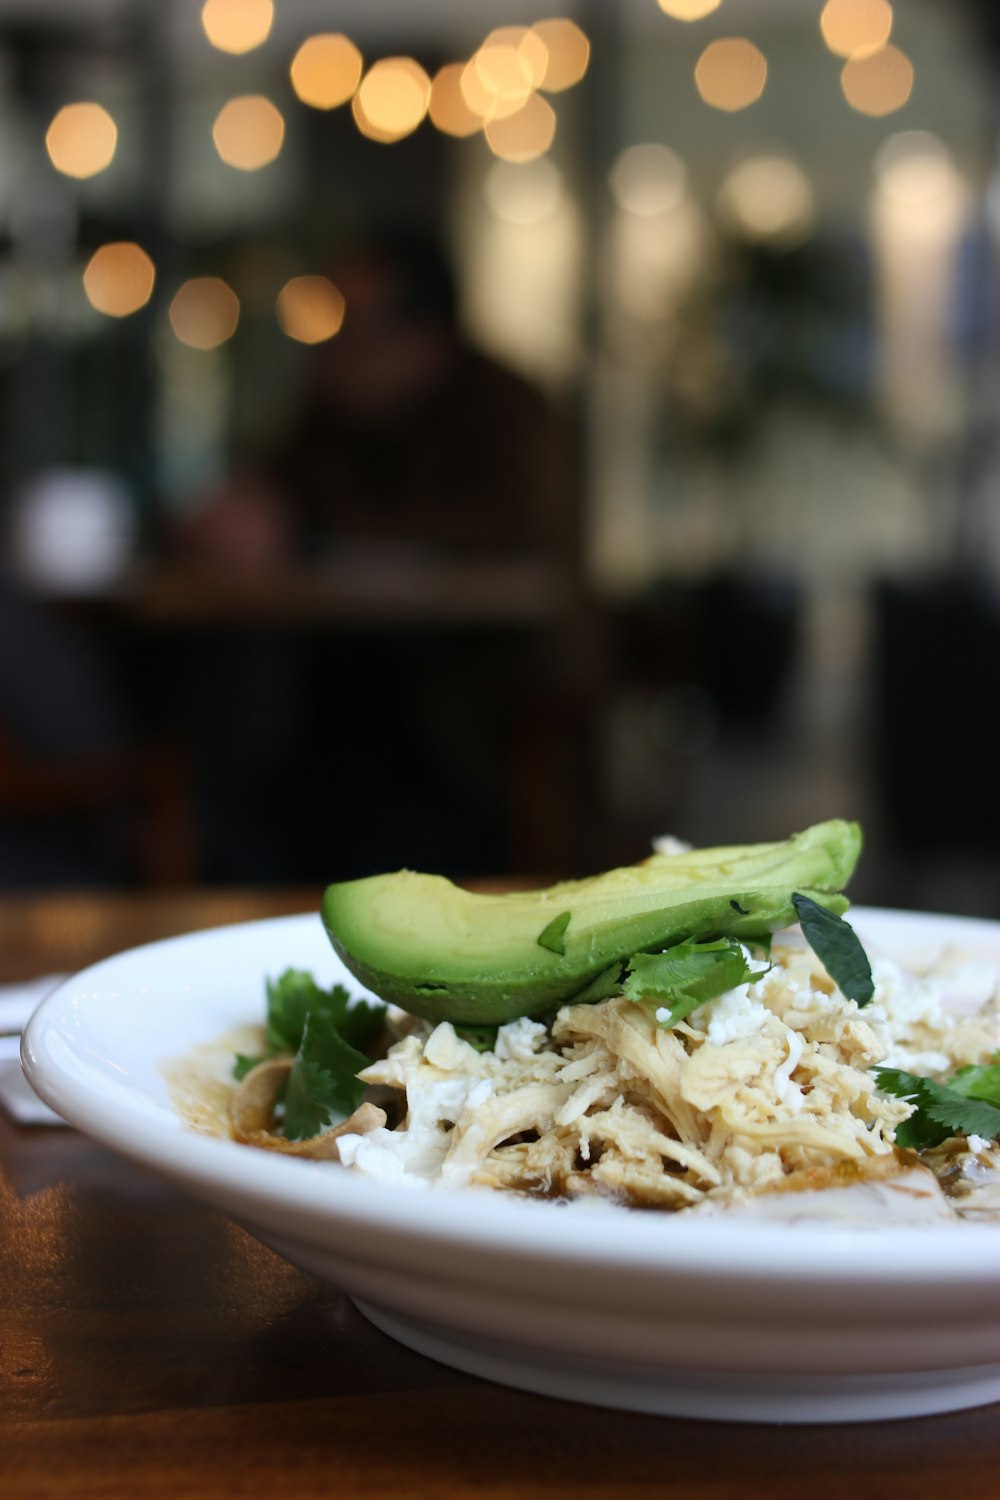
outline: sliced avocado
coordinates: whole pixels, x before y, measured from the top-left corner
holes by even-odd
[[[716,936],[759,937],[797,922],[792,893],[801,893],[838,914],[849,905],[837,892],[848,882],[860,851],[861,835],[858,825],[836,819],[810,828],[784,842],[656,854],[635,865],[533,891],[496,895],[469,892],[440,876],[404,871],[330,885],[322,902],[322,920],[335,950],[355,976],[378,996],[424,1018],[464,1025],[495,1024],[547,1012],[589,989],[588,1000],[608,991],[606,975],[635,952],[657,951],[685,939]]]

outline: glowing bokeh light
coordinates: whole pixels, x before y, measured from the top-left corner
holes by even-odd
[[[760,50],[746,38],[732,37],[712,41],[702,53],[695,68],[695,82],[703,101],[712,107],[727,112],[739,111],[755,103],[763,93],[767,75],[767,62]]]
[[[505,27],[491,32],[475,55],[473,62],[482,82],[485,91],[505,113],[513,113],[526,102],[535,85],[527,57],[522,55],[521,47],[527,33],[525,28]]]
[[[305,275],[290,279],[281,290],[276,301],[276,316],[284,333],[296,341],[311,345],[323,342],[334,336],[342,326],[344,314],[344,298],[338,288],[326,277],[319,275]]]
[[[858,112],[874,117],[882,117],[901,109],[908,101],[912,92],[914,80],[914,68],[908,57],[894,45],[889,44],[868,57],[850,59],[845,64],[841,74],[841,86],[848,104]]]
[[[873,164],[880,189],[891,198],[910,205],[927,204],[952,189],[956,174],[951,155],[942,141],[930,132],[917,130],[896,133],[888,138],[878,150]]]
[[[496,217],[512,225],[524,226],[537,224],[552,216],[565,195],[562,174],[548,157],[540,157],[529,163],[521,165],[502,160],[495,162],[484,179],[483,190],[487,203]]]
[[[113,242],[100,247],[92,256],[83,274],[84,289],[89,302],[98,311],[108,316],[119,318],[135,313],[150,300],[155,280],[155,267],[149,255],[135,242]]]
[[[825,42],[830,51],[845,58],[860,58],[879,51],[888,41],[893,26],[893,11],[889,0],[827,0],[820,17],[820,27]]]
[[[482,128],[483,116],[472,111],[469,107],[462,90],[462,77],[465,67],[464,63],[452,63],[440,68],[432,83],[429,105],[429,116],[433,124],[444,133],[456,137],[468,137]]]
[[[78,179],[88,178],[104,170],[114,158],[118,135],[114,120],[100,104],[90,102],[68,104],[59,110],[50,124],[45,139],[46,148],[53,165],[63,174]]]
[[[810,181],[799,164],[780,152],[771,152],[752,156],[734,166],[723,180],[718,198],[720,212],[725,220],[745,238],[788,246],[799,243],[808,233],[814,219],[814,195]]]
[[[173,331],[180,342],[200,350],[210,350],[226,342],[234,333],[239,320],[240,306],[238,298],[226,282],[216,277],[198,277],[184,282],[175,295],[170,305],[168,317]]]
[[[393,57],[376,62],[365,75],[352,102],[354,117],[360,131],[373,140],[389,143],[402,139],[416,130],[428,112],[431,90],[430,78],[418,62],[408,57]]]
[[[339,33],[325,33],[309,37],[299,47],[290,66],[290,78],[297,97],[308,106],[322,110],[329,110],[346,103],[353,97],[361,78],[363,65],[362,54],[350,39]]]
[[[616,203],[625,212],[642,217],[654,217],[672,211],[683,199],[686,191],[687,173],[684,163],[676,153],[663,143],[642,143],[625,148],[614,161],[609,172],[609,188]]]
[[[460,76],[460,88],[465,105],[472,114],[478,117],[482,126],[488,120],[495,120],[517,112],[527,100],[532,90],[530,84],[520,93],[499,94],[490,86],[487,73],[479,68],[479,56],[477,52],[467,63]]]
[[[244,54],[261,45],[270,33],[274,16],[273,0],[206,0],[202,10],[202,25],[208,40],[217,49],[233,54]]]
[[[283,116],[271,102],[263,96],[252,95],[233,98],[220,111],[213,126],[212,134],[219,156],[229,165],[244,172],[257,170],[273,162],[281,151],[285,129]]]
[[[550,55],[549,48],[541,34],[534,27],[516,28],[522,33],[517,44],[521,62],[526,68],[533,88],[541,88],[550,65]]]
[[[672,18],[688,22],[693,22],[701,19],[718,9],[722,0],[658,0],[659,7],[666,14]]]
[[[507,161],[518,163],[529,162],[544,154],[551,146],[556,131],[556,115],[550,104],[538,94],[532,94],[527,101],[516,113],[488,120],[484,128],[487,143],[495,155]]]
[[[566,18],[552,18],[535,23],[531,30],[544,45],[547,55],[547,63],[540,87],[549,92],[558,92],[569,88],[581,81],[587,71],[590,55],[590,44],[585,34],[576,23]]]

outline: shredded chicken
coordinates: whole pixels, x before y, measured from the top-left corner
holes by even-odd
[[[660,1024],[653,1006],[618,997],[597,1004],[565,1006],[549,1028],[525,1018],[501,1028],[493,1052],[477,1052],[447,1023],[413,1032],[360,1075],[366,1083],[388,1086],[405,1098],[405,1116],[397,1129],[343,1130],[338,1142],[341,1161],[366,1175],[421,1184],[468,1185],[570,1197],[598,1195],[636,1206],[683,1209],[741,1202],[778,1189],[872,1180],[914,1169],[894,1145],[894,1128],[912,1112],[908,1103],[878,1094],[871,1066],[886,1062],[905,1067],[931,1059],[942,1071],[990,1057],[1000,1046],[1000,1017],[991,977],[977,980],[976,1007],[949,1007],[949,980],[915,979],[887,960],[875,962],[875,1001],[863,1010],[840,993],[809,951],[789,940],[776,947],[774,967],[753,982],[705,1004],[672,1028]]]

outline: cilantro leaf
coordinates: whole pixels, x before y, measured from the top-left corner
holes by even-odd
[[[267,1058],[236,1053],[231,1075],[239,1083],[255,1067]]]
[[[307,1016],[325,1015],[349,1044],[363,1049],[374,1040],[381,1027],[385,1011],[385,1005],[360,1000],[352,1005],[350,993],[341,985],[335,984],[328,990],[321,988],[309,972],[287,968],[276,980],[267,980],[267,1039],[272,1052],[296,1052],[300,1045]]]
[[[673,1026],[706,1001],[751,979],[760,978],[750,968],[740,943],[731,937],[709,942],[684,941],[658,954],[636,954],[629,961],[623,989],[627,997],[642,1004],[648,1009],[667,1009],[670,1013],[660,1024]]]
[[[880,1091],[902,1099],[914,1106],[914,1113],[895,1128],[895,1138],[898,1145],[923,1150],[937,1145],[952,1136],[978,1135],[989,1140],[1000,1139],[1000,1107],[979,1098],[967,1096],[954,1086],[955,1080],[945,1083],[898,1069],[877,1066],[874,1071]]]
[[[986,1101],[1000,1108],[1000,1065],[995,1055],[990,1063],[981,1065],[969,1065],[958,1070],[949,1081],[950,1087],[967,1098]]]
[[[285,1096],[284,1133],[288,1139],[301,1139],[317,1134],[334,1123],[338,1117],[350,1115],[360,1102],[363,1086],[356,1074],[368,1064],[369,1059],[343,1038],[332,1015],[321,1010],[307,1014],[295,1061],[289,1076]]]
[[[546,925],[536,940],[539,945],[560,956],[565,953],[565,934],[571,919],[571,911],[565,911],[554,918]]]
[[[267,1010],[267,1040],[272,1052],[296,1052],[301,1041],[307,1013],[322,1006],[322,994],[311,973],[290,968],[282,973],[277,980],[267,979],[266,984]]]
[[[869,960],[853,928],[840,917],[801,893],[793,893],[792,900],[806,941],[823,964],[827,972],[847,998],[855,1000],[860,1008],[866,1006],[874,996],[874,985]]]
[[[386,1008],[384,1004],[358,1000],[353,1005],[346,1004],[336,1023],[341,1038],[355,1049],[364,1050],[375,1041],[383,1027]],[[339,991],[346,996],[346,992],[338,986],[334,989]]]

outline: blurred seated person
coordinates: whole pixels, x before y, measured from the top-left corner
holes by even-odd
[[[228,483],[186,525],[182,548],[190,559],[245,577],[297,560],[312,562],[359,547],[469,556],[547,554],[571,562],[574,500],[572,440],[566,418],[543,392],[471,346],[458,327],[456,286],[448,263],[433,243],[414,232],[386,232],[351,247],[330,270],[346,304],[342,328],[333,338],[309,349],[305,394],[289,430],[276,450],[239,460]]]
[[[389,627],[373,631],[286,630],[263,624],[189,642],[190,659],[174,674],[183,694],[177,710],[198,742],[208,878],[236,880],[329,880],[407,864],[467,873],[510,868],[511,728],[533,722],[530,703],[548,697],[560,671],[557,652],[522,630]],[[306,394],[289,433],[277,449],[237,466],[228,484],[189,524],[183,539],[189,560],[231,578],[266,580],[267,572],[339,557],[434,555],[455,559],[548,558],[570,570],[575,566],[572,444],[567,422],[540,390],[470,347],[459,331],[453,277],[439,252],[416,235],[382,235],[348,252],[330,271],[346,302],[342,330],[310,351]]]

